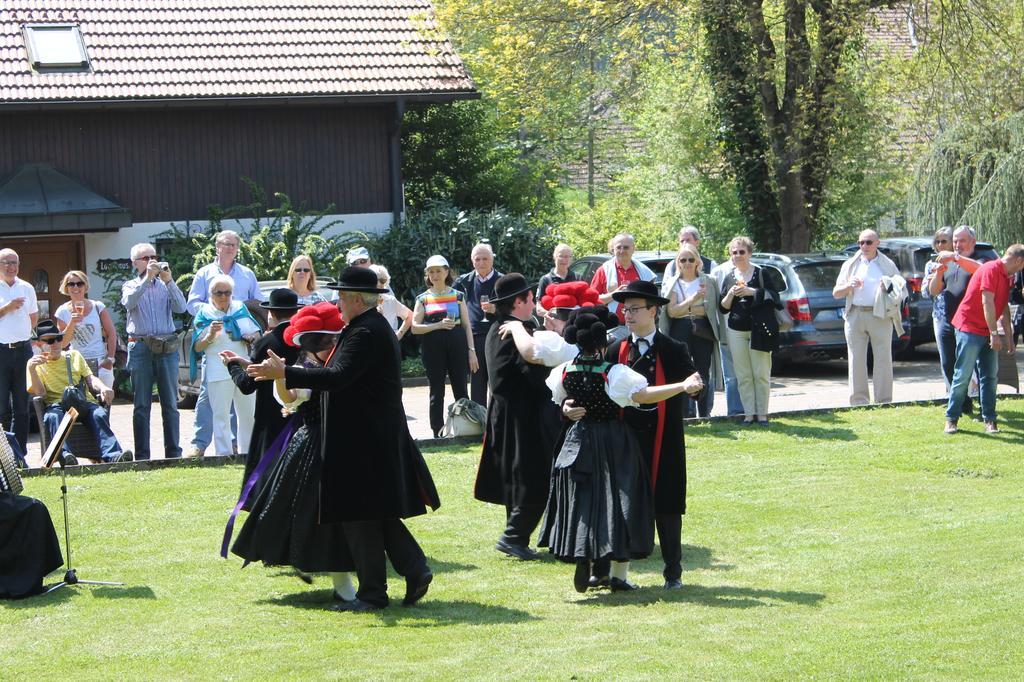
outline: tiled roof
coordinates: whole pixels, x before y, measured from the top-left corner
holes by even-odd
[[[459,56],[438,30],[430,0],[7,0],[0,11],[0,104],[160,99],[422,95],[454,95],[474,93],[475,88]],[[37,73],[31,68],[22,25],[26,23],[78,23],[92,65],[88,73]]]

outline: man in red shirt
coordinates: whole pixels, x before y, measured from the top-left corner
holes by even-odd
[[[599,292],[601,303],[607,305],[609,310],[616,313],[622,326],[626,323],[620,305],[611,298],[613,293],[625,290],[626,285],[636,280],[653,281],[656,275],[641,262],[633,260],[632,256],[635,251],[635,241],[632,235],[625,233],[618,233],[609,241],[609,250],[614,257],[605,262],[592,277],[591,287]]]
[[[1011,281],[1014,275],[1024,269],[1024,244],[1015,244],[1007,248],[1002,258],[982,265],[971,278],[962,301],[951,323],[956,330],[956,357],[946,413],[945,433],[951,434],[956,432],[973,370],[977,366],[982,417],[987,433],[998,433],[995,408],[999,350],[1014,351],[1009,304]],[[1002,318],[1003,332],[999,331],[1000,318]]]

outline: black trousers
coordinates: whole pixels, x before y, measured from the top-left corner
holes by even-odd
[[[682,572],[681,561],[682,557],[681,540],[682,516],[677,514],[656,514],[655,520],[658,539],[664,564],[663,576],[666,581],[680,579]],[[605,577],[609,575],[610,569],[610,560],[604,559],[593,563],[591,574],[597,577]]]
[[[529,546],[530,538],[542,519],[546,504],[527,504],[523,505],[506,507],[506,527],[500,539],[509,544],[524,547]]]
[[[708,388],[700,394],[696,400],[692,399],[687,399],[687,412],[686,417],[710,417],[713,406],[714,392],[710,377],[710,372],[713,360],[713,354],[717,352],[717,342],[702,338],[693,334],[692,318],[674,318],[671,323],[670,332],[671,337],[687,344],[694,364],[704,384]]]
[[[475,349],[479,365],[478,371],[472,374],[470,380],[470,398],[475,402],[486,407],[487,401],[488,378],[486,360],[486,356],[484,351],[487,333],[473,335]]]
[[[387,576],[386,559],[390,560],[396,572],[406,578],[419,576],[429,571],[423,551],[400,519],[374,521],[342,522],[342,528],[354,561],[359,584],[357,599],[379,606],[386,606],[389,602],[387,591]]]
[[[458,326],[450,330],[436,330],[421,336],[421,358],[427,374],[429,389],[429,418],[432,431],[437,435],[444,426],[445,382],[449,380],[455,400],[468,397],[467,388],[467,374],[469,370],[468,350],[464,327]]]
[[[28,425],[30,400],[27,388],[26,373],[27,362],[32,357],[32,350],[28,342],[24,342],[13,349],[4,344],[0,346],[0,421],[6,429],[13,432],[22,448],[27,452],[28,446]]]

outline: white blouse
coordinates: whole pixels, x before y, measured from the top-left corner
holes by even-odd
[[[554,367],[574,360],[579,353],[577,345],[567,343],[558,333],[548,330],[535,331],[532,338],[534,346],[533,359],[548,367]]]
[[[648,380],[642,375],[623,364],[613,364],[608,371],[605,392],[613,402],[621,407],[640,407],[633,399],[633,396],[639,391],[645,389],[649,384]],[[566,367],[569,363],[565,362],[553,369],[546,380],[546,384],[552,393],[552,399],[556,404],[560,404],[569,397],[564,388],[562,378]]]

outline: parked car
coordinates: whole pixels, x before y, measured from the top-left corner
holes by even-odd
[[[191,319],[182,334],[179,355],[178,404],[179,409],[193,409],[197,400],[200,382],[198,377],[194,381],[190,379],[190,369],[189,356],[191,349],[192,326]],[[284,279],[258,282],[261,293],[267,298],[270,291],[288,286]],[[331,284],[334,280],[330,278],[317,277],[319,293],[329,300],[333,300],[336,294],[334,290],[324,288],[327,284]],[[249,309],[264,327],[267,319],[265,311],[257,306],[253,305]]]
[[[922,292],[925,265],[937,255],[933,248],[931,237],[895,237],[880,239],[878,249],[893,261],[900,270],[908,285],[908,314],[910,325],[910,340],[908,348],[935,341],[932,320],[933,300]],[[975,253],[983,253],[992,259],[999,256],[990,243],[978,242],[975,248]],[[858,244],[853,244],[844,249],[847,258],[859,249]]]
[[[634,251],[633,259],[641,262],[653,271],[656,276],[654,281],[660,284],[664,272],[668,264],[675,258],[676,251]],[[595,254],[582,257],[570,264],[569,271],[575,274],[582,280],[590,282],[597,271],[606,261],[612,258],[612,254]]]
[[[761,267],[767,282],[779,291],[782,300],[794,322],[792,329],[781,334],[780,348],[772,357],[779,362],[824,361],[846,357],[847,349],[844,331],[844,300],[834,298],[832,292],[842,264],[848,256],[840,253],[822,253],[785,255],[755,252],[750,261]],[[903,334],[894,337],[894,352],[901,350],[909,341],[909,323],[905,318]]]

